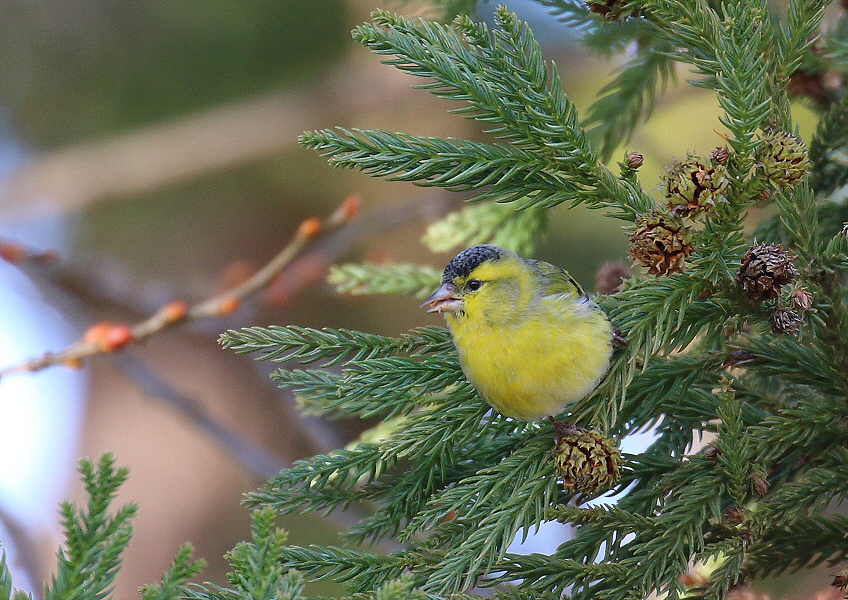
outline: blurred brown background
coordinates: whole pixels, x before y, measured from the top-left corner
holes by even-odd
[[[223,554],[248,535],[249,513],[239,505],[243,493],[259,486],[270,473],[296,459],[335,448],[355,438],[364,424],[300,419],[290,394],[277,390],[267,376],[275,366],[221,350],[215,339],[224,329],[267,324],[344,327],[391,335],[440,320],[421,312],[414,298],[338,297],[324,281],[325,263],[370,260],[426,262],[441,267],[450,256],[431,256],[420,240],[426,224],[462,200],[446,194],[330,169],[323,158],[295,145],[300,131],[337,125],[484,139],[475,124],[447,113],[452,104],[410,87],[414,82],[350,41],[349,30],[380,5],[367,0],[279,0],[179,2],[20,1],[0,0],[0,109],[18,158],[0,188],[0,225],[4,239],[26,241],[47,229],[57,232],[58,265],[27,270],[43,296],[27,310],[61,312],[74,338],[98,320],[137,322],[174,298],[196,303],[249,276],[284,246],[305,217],[326,217],[351,192],[363,198],[360,220],[321,240],[273,286],[230,316],[198,322],[161,334],[117,357],[96,357],[80,375],[87,387],[82,427],[65,463],[111,450],[132,474],[119,499],[141,506],[116,595],[131,598],[140,585],[158,580],[180,543],[191,540],[211,566],[202,578],[223,582]],[[657,184],[662,166],[691,149],[706,153],[721,143],[714,97],[683,85],[659,100],[657,118],[627,146],[647,155],[641,174],[647,188]],[[536,255],[566,267],[590,289],[595,269],[605,260],[625,260],[626,238],[617,223],[590,211],[555,209],[550,236]],[[616,66],[587,59],[567,31],[531,2],[509,6],[532,21],[549,59],[557,60],[567,93],[584,110]],[[59,529],[22,527],[9,511],[1,510],[19,553],[15,566],[40,582],[52,568]],[[334,543],[333,533],[345,520],[309,515],[281,519],[293,543]],[[151,377],[160,379],[186,403],[181,408],[151,392]],[[383,6],[404,13],[427,11],[423,4]],[[66,496],[79,498],[79,483],[68,474]],[[39,353],[63,347],[47,336]],[[229,447],[209,421],[235,437]],[[478,17],[487,18],[494,5],[482,4]]]

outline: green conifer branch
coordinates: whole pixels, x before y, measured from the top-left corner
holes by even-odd
[[[361,443],[351,450],[339,450],[329,455],[318,455],[309,460],[296,461],[291,469],[284,470],[276,477],[270,480],[261,489],[246,495],[245,504],[251,507],[270,506],[282,514],[304,509],[304,503],[310,501],[311,490],[330,488],[339,491],[355,489],[361,481],[375,479],[394,464],[383,458],[382,451],[378,445],[369,443]],[[316,508],[320,509],[325,500],[316,496]]]
[[[423,240],[433,252],[445,252],[482,243],[489,243],[511,249],[522,255],[531,254],[537,243],[544,237],[547,227],[547,210],[533,208],[517,211],[513,207],[494,202],[469,205],[444,217],[429,226]]]
[[[645,19],[632,18],[622,23],[606,23],[598,16],[589,11],[585,2],[573,0],[538,0],[539,3],[550,8],[552,13],[565,23],[584,31],[583,43],[596,54],[610,56],[621,51],[629,44],[636,42],[637,54],[620,71],[616,78],[601,89],[598,100],[589,108],[589,113],[582,126],[590,128],[590,137],[597,141],[602,159],[608,162],[616,148],[628,141],[639,122],[647,118],[652,111],[656,93],[664,91],[667,81],[674,76],[673,48],[666,40],[662,39]]]
[[[405,574],[395,580],[390,581],[379,587],[372,593],[354,594],[344,597],[343,600],[433,600],[432,596],[426,594],[420,590],[413,587],[414,581],[411,576]]]
[[[848,124],[848,96],[843,96],[840,100],[834,103],[824,114],[818,123],[816,131],[810,143],[809,157],[814,165],[809,178],[809,185],[819,196],[828,197],[838,188],[848,183]],[[848,56],[848,41],[846,41],[846,56]]]
[[[802,344],[784,337],[774,337],[763,334],[758,336],[745,336],[740,339],[737,347],[751,356],[746,366],[760,375],[776,377],[794,383],[811,385],[823,393],[844,396],[848,387],[840,364],[836,362],[837,358],[823,346],[818,344]]]
[[[744,578],[743,569],[748,553],[742,535],[711,545],[708,551],[703,552],[699,557],[699,561],[705,561],[711,558],[716,558],[721,561],[720,565],[712,571],[709,582],[701,597],[705,600],[719,600],[726,597],[730,589],[738,584]]]
[[[727,489],[728,494],[739,507],[744,505],[749,492],[749,487],[751,464],[751,451],[748,438],[744,433],[743,421],[741,415],[741,405],[735,397],[727,381],[725,389],[719,392],[721,400],[717,413],[720,422],[715,446],[717,451],[717,464],[727,479],[723,488]]]
[[[810,187],[805,184],[801,184],[789,191],[782,191],[775,194],[775,202],[780,212],[780,217],[784,230],[791,241],[791,246],[804,262],[808,262],[820,252],[819,235],[818,212],[814,196]]]
[[[237,331],[231,330],[221,335],[222,347],[232,349],[239,353],[260,352],[259,359],[282,361],[294,359],[307,364],[322,360],[328,360],[323,366],[328,367],[344,361],[357,361],[403,353],[413,354],[426,353],[442,353],[452,349],[453,345],[446,329],[442,327],[421,327],[395,338],[342,329],[325,328],[320,330],[293,325],[285,326],[273,326],[266,327],[250,327]]]
[[[210,583],[189,586],[182,597],[191,600],[306,600],[303,595],[304,579],[301,574],[288,568],[278,557],[285,552],[287,535],[283,530],[274,527],[276,515],[271,508],[254,511],[252,518],[252,541],[239,543],[226,557],[231,569],[227,576],[231,587],[226,588]]]
[[[512,454],[493,467],[483,470],[433,498],[428,508],[421,512],[404,534],[444,520],[446,506],[457,512],[457,520],[463,523],[461,528],[453,528],[451,538],[458,533],[465,539],[446,539],[436,531],[434,538],[426,543],[427,547],[450,548],[441,562],[430,575],[423,589],[442,595],[458,591],[470,585],[505,555],[508,546],[520,529],[527,533],[544,521],[546,509],[560,494],[552,463],[543,459],[550,450],[549,440],[540,437],[527,440]],[[505,477],[518,472],[522,473],[522,481],[511,481]]]
[[[550,594],[555,598],[560,598],[571,582],[577,582],[570,594],[569,598],[580,598],[585,594],[592,582],[603,580],[607,578],[620,580],[626,578],[631,567],[612,561],[601,563],[586,562],[561,558],[544,556],[539,554],[521,555],[509,554],[498,566],[499,570],[503,570],[504,574],[493,579],[492,583],[512,581],[526,574],[533,584],[527,588],[527,592],[533,597]]]
[[[618,537],[623,537],[631,533],[648,533],[657,531],[655,520],[640,514],[624,510],[615,505],[595,505],[589,508],[569,505],[558,505],[548,511],[547,515],[550,519],[575,525],[593,524],[597,530],[618,534]]]
[[[777,39],[777,46],[781,55],[780,70],[777,75],[779,79],[787,80],[801,64],[804,54],[816,40],[819,27],[822,21],[824,9],[830,3],[826,0],[791,0],[788,6],[786,20],[786,26],[780,30]]]
[[[384,61],[414,75],[435,79],[421,86],[442,97],[468,102],[467,106],[452,111],[494,125],[487,131],[511,145],[478,143],[465,140],[425,138],[381,131],[328,130],[303,134],[301,143],[322,153],[336,166],[360,169],[369,174],[426,185],[437,185],[453,191],[481,191],[476,199],[496,199],[504,202],[521,201],[523,206],[552,206],[565,202],[609,209],[614,216],[631,220],[651,209],[653,201],[645,192],[617,179],[597,158],[589,146],[586,134],[579,126],[574,108],[564,95],[555,69],[548,70],[529,28],[504,8],[497,11],[498,29],[492,33],[467,19],[457,21],[455,30],[436,24],[396,17],[381,11],[374,13],[374,22],[355,29],[354,37],[377,53],[397,57]]]
[[[525,438],[519,434],[505,434],[494,438],[486,444],[468,445],[458,449],[448,447],[440,454],[433,453],[422,457],[402,474],[391,474],[365,486],[364,495],[368,500],[379,502],[380,508],[351,528],[345,537],[356,542],[376,542],[387,536],[395,536],[408,527],[413,518],[421,512],[435,494],[476,474],[482,468],[494,466],[513,450]]]
[[[840,515],[829,518],[818,516],[800,518],[787,527],[772,527],[765,536],[756,543],[752,544],[747,554],[747,560],[744,570],[747,576],[754,577],[766,575],[777,576],[787,571],[794,572],[802,568],[810,568],[823,564],[832,567],[848,558],[848,545],[844,533],[848,527],[848,519]]]
[[[0,600],[11,600],[13,595],[14,590],[12,580],[11,573],[8,567],[5,550],[0,556]]]
[[[686,3],[675,0],[656,0],[645,4],[650,19],[657,19],[659,28],[670,41],[695,52],[674,53],[678,59],[692,64],[706,77],[698,84],[717,90],[719,104],[726,113],[719,119],[733,133],[728,141],[741,159],[740,170],[744,171],[750,161],[747,157],[756,147],[755,133],[771,114],[773,102],[768,95],[770,89],[769,80],[774,68],[763,52],[767,43],[774,40],[765,0],[743,3],[723,4],[721,17],[703,1]],[[737,183],[745,173],[738,171],[733,179]]]
[[[419,561],[426,560],[424,556],[414,552],[397,552],[384,556],[358,550],[333,546],[322,546],[314,545],[309,547],[287,546],[281,549],[276,558],[281,568],[295,569],[314,580],[320,580],[332,577],[336,581],[347,582],[353,591],[373,590],[401,577],[405,570],[417,566]],[[415,583],[419,583],[419,578],[412,578]]]
[[[616,434],[630,433],[655,426],[663,414],[672,414],[687,424],[699,424],[715,419],[718,411],[719,399],[713,392],[717,374],[724,360],[722,356],[706,354],[702,355],[677,357],[670,360],[654,358],[648,368],[634,377],[628,389],[627,399],[620,412],[619,417],[625,428],[618,430]],[[764,412],[749,401],[741,404],[741,417],[746,427],[756,424],[763,420]],[[733,385],[737,396],[741,401],[744,396],[739,389],[739,380],[734,380]]]
[[[173,560],[169,569],[164,575],[159,584],[151,584],[143,586],[140,591],[143,600],[178,600],[188,593],[188,581],[197,575],[207,567],[206,561],[192,559],[193,549],[192,544],[184,544],[179,549]]]
[[[415,401],[429,394],[435,394],[460,381],[463,376],[455,355],[445,359],[429,357],[425,360],[403,357],[374,358],[348,362],[341,376],[321,370],[292,370],[280,369],[272,375],[272,380],[304,397],[303,404],[316,414],[341,413],[366,417],[385,414],[388,418],[409,412],[415,408]]]
[[[588,8],[585,2],[581,0],[537,0],[538,3],[549,8],[552,15],[556,17],[562,22],[572,27],[578,28],[579,27],[585,28],[595,24],[598,22]]]
[[[806,470],[803,480],[786,482],[763,504],[763,514],[774,524],[779,525],[790,523],[803,516],[817,516],[834,500],[844,500],[848,492],[848,478],[841,469],[848,463],[844,449],[831,450],[819,460],[820,464]]]
[[[397,264],[393,263],[385,264],[362,263],[337,265],[331,267],[327,280],[340,293],[349,293],[354,295],[369,294],[399,294],[422,298],[427,297],[438,284],[442,273],[428,265]]]
[[[121,555],[133,535],[130,520],[136,513],[137,507],[131,504],[120,508],[113,516],[107,513],[119,487],[125,482],[128,472],[125,468],[115,469],[113,456],[104,453],[96,466],[91,460],[83,459],[80,463],[79,469],[85,488],[87,506],[85,511],[69,501],[62,503],[60,511],[66,546],[58,551],[58,569],[45,589],[45,600],[55,600],[76,597],[105,598],[109,593],[121,564]]]
[[[618,412],[626,399],[626,391],[634,375],[640,368],[645,369],[657,355],[662,356],[691,343],[702,332],[706,323],[709,331],[717,328],[715,315],[724,313],[724,309],[713,301],[698,300],[704,281],[682,275],[659,278],[648,286],[633,280],[621,291],[600,301],[613,323],[621,329],[628,342],[626,348],[614,357],[609,372],[594,394],[573,409],[578,420],[599,424],[605,429],[618,420]]]
[[[544,64],[538,44],[528,26],[502,6],[496,12],[497,29],[491,33],[484,24],[475,23],[465,17],[456,21],[455,29],[393,15],[384,11],[376,11],[372,16],[373,24],[365,24],[354,30],[354,39],[378,54],[397,57],[383,61],[415,76],[432,78],[436,81],[419,86],[441,97],[468,102],[467,106],[452,111],[496,126],[488,131],[498,138],[511,141],[523,149],[536,149],[547,155],[559,154],[554,148],[561,145],[566,152],[586,152],[573,105],[565,99],[558,75]],[[534,130],[554,133],[553,145],[545,144]]]
[[[483,419],[490,408],[477,395],[470,384],[464,383],[442,396],[441,402],[432,402],[411,415],[401,428],[384,442],[384,450],[387,456],[410,459],[419,459],[432,453],[450,452],[452,448],[460,448],[473,441],[488,442],[490,436],[503,435],[526,425],[495,418]]]
[[[721,519],[722,499],[715,491],[721,488],[721,482],[710,470],[703,470],[696,479],[690,479],[689,486],[676,487],[677,492],[673,499],[666,504],[657,518],[657,526],[663,530],[662,536],[637,535],[634,544],[633,556],[626,561],[634,567],[622,582],[606,581],[597,584],[596,589],[608,589],[622,597],[629,590],[640,590],[643,596],[653,591],[680,590],[679,578],[688,568],[691,557],[704,549],[704,533],[710,521]],[[634,568],[644,564],[644,569]]]
[[[779,460],[791,464],[804,460],[808,461],[839,445],[848,433],[848,428],[841,420],[842,411],[841,404],[844,396],[820,396],[812,389],[806,388],[806,397],[802,397],[789,407],[782,408],[775,414],[769,416],[750,429],[750,434],[758,449],[757,461],[773,463]]]

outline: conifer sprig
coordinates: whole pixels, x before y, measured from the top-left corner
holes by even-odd
[[[5,550],[0,556],[0,599],[5,600],[12,600],[13,590],[14,592],[11,574],[7,563]]]
[[[193,547],[189,544],[184,544],[178,551],[169,569],[163,576],[161,583],[143,586],[140,591],[143,600],[179,600],[186,592],[189,580],[197,575],[206,568],[207,564],[204,560],[196,560],[192,559]]]
[[[690,2],[679,2],[675,0],[650,0],[644,4],[649,19],[655,21],[658,29],[676,49],[687,48],[684,52],[678,50],[672,53],[676,60],[691,64],[704,78],[698,81],[697,85],[713,89],[717,92],[719,102],[725,113],[721,121],[733,134],[728,141],[740,157],[750,154],[756,146],[754,135],[764,121],[769,118],[774,105],[768,94],[771,88],[769,78],[774,67],[762,51],[774,40],[765,0],[745,3],[722,4],[721,16],[704,1]]]
[[[430,225],[423,240],[433,252],[444,252],[472,246],[481,243],[489,243],[514,250],[521,255],[529,255],[546,232],[548,222],[546,210],[538,208],[529,208],[519,211],[510,206],[492,202],[469,205]]]
[[[809,185],[818,194],[823,197],[828,197],[838,188],[848,183],[848,121],[848,96],[844,96],[840,101],[834,103],[819,121],[815,134],[811,140],[809,156],[814,166],[809,179]]]
[[[446,360],[433,358],[423,361],[402,357],[368,359],[346,363],[350,366],[339,375],[320,370],[291,370],[281,369],[272,375],[273,380],[303,396],[302,403],[312,414],[333,414],[337,412],[366,418],[380,414],[389,418],[412,411],[418,404],[427,404],[426,396],[438,393],[458,382],[462,375],[456,357]]]
[[[587,27],[598,23],[584,1],[580,0],[537,0],[538,3],[549,8],[552,15],[556,16],[560,21],[572,27]]]
[[[227,576],[230,587],[226,588],[216,584],[209,583],[187,586],[181,597],[190,600],[306,600],[302,593],[305,581],[302,574],[287,567],[279,558],[286,550],[287,532],[275,527],[276,513],[271,507],[254,511],[252,518],[252,538],[250,542],[240,542],[226,557],[231,569]]]
[[[358,169],[372,175],[429,186],[436,185],[454,191],[477,191],[476,199],[495,199],[502,202],[520,201],[521,206],[553,206],[565,202],[609,210],[613,216],[630,220],[652,208],[653,200],[643,191],[617,179],[598,159],[579,125],[573,104],[565,97],[556,70],[544,64],[539,46],[528,27],[505,8],[499,8],[495,17],[499,28],[493,32],[467,19],[459,19],[453,29],[438,24],[402,18],[378,10],[372,23],[355,29],[353,37],[379,54],[395,56],[385,62],[416,76],[430,78],[434,81],[419,86],[439,96],[468,103],[452,112],[487,123],[489,133],[509,143],[484,144],[467,140],[428,138],[378,131],[336,129],[303,134],[301,143],[322,153],[336,166]]]
[[[818,38],[818,27],[822,20],[824,11],[829,3],[827,0],[791,0],[788,4],[785,28],[781,28],[777,37],[777,44],[782,58],[778,77],[783,80],[787,80],[798,68],[801,64],[805,53],[815,42]]]
[[[399,294],[423,298],[430,294],[439,282],[441,273],[429,265],[360,263],[332,266],[327,280],[340,293],[349,293],[354,295],[369,294]]]
[[[286,326],[272,326],[266,328],[260,327],[245,328],[238,331],[231,330],[223,334],[220,340],[223,346],[239,353],[259,352],[260,358],[279,362],[293,359],[305,364],[326,360],[325,367],[346,361],[358,361],[402,353],[416,354],[424,352],[439,353],[451,350],[453,346],[446,329],[439,327],[423,327],[394,338],[344,329],[334,329],[326,328],[319,330],[292,325]]]
[[[132,537],[132,527],[130,521],[137,511],[137,506],[130,504],[122,507],[112,516],[108,512],[119,487],[124,483],[128,475],[128,470],[124,468],[115,469],[113,456],[104,453],[96,466],[92,461],[85,459],[80,462],[79,471],[83,480],[87,497],[85,510],[65,501],[61,506],[62,524],[66,544],[58,552],[58,569],[45,590],[45,598],[49,600],[79,597],[104,598],[108,597],[121,563],[121,555]]]

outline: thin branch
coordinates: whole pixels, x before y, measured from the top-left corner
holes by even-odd
[[[157,398],[178,411],[191,420],[192,424],[209,435],[226,451],[252,472],[266,479],[276,476],[282,469],[292,466],[289,462],[268,452],[230,429],[218,421],[195,399],[180,393],[167,382],[156,374],[139,358],[130,354],[124,354],[116,358],[122,370],[146,393]]]
[[[314,239],[349,222],[358,212],[359,202],[357,197],[350,195],[323,224],[317,217],[306,219],[299,227],[292,240],[266,265],[246,281],[233,288],[190,307],[180,299],[167,304],[147,319],[135,324],[100,322],[89,328],[81,339],[62,351],[49,353],[0,369],[0,378],[13,373],[36,372],[55,365],[80,367],[84,358],[100,354],[111,353],[182,323],[210,317],[220,317],[234,312],[245,299],[268,286],[303,250]]]

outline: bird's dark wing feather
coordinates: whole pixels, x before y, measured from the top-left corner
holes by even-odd
[[[530,266],[539,273],[542,284],[543,295],[568,294],[574,294],[577,296],[585,296],[585,293],[581,286],[563,269],[547,262],[531,259],[525,259]]]

